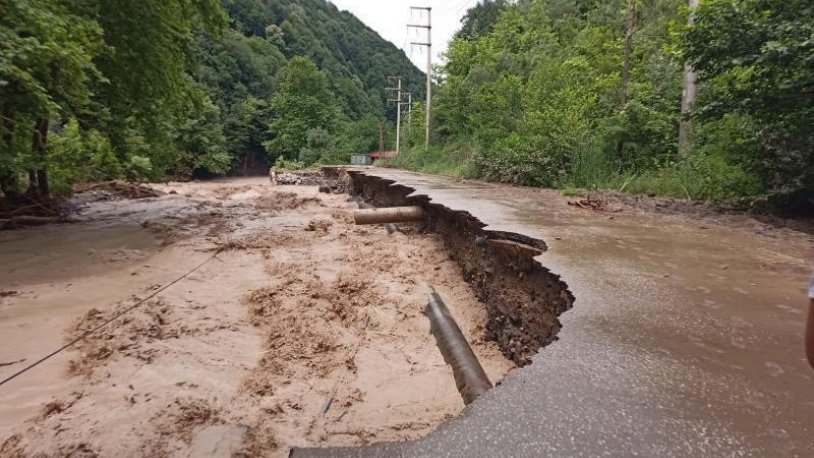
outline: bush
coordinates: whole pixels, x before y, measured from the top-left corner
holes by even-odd
[[[59,195],[70,194],[73,184],[89,181],[109,180],[121,177],[123,172],[123,167],[114,152],[108,139],[96,130],[82,130],[77,120],[72,117],[60,130],[52,134],[47,145],[47,156],[46,161],[52,190]]]
[[[307,136],[306,146],[301,149],[299,153],[299,161],[307,165],[311,165],[324,159],[327,159],[333,149],[333,139],[327,130],[320,128],[308,129]]]
[[[627,188],[630,192],[647,193],[654,193],[682,198],[723,202],[732,201],[740,197],[758,195],[766,191],[758,177],[746,171],[741,167],[730,163],[720,156],[713,156],[701,153],[697,153],[680,162],[669,164],[655,171],[647,172],[640,177],[632,180]]]
[[[203,153],[195,158],[195,169],[201,169],[213,174],[219,175],[228,172],[231,167],[234,158],[227,152],[223,150],[216,150]]]
[[[302,162],[295,160],[289,160],[282,156],[277,158],[273,167],[276,170],[289,171],[293,171],[302,170],[308,167]]]
[[[132,156],[126,165],[125,169],[127,178],[133,180],[140,180],[154,175],[154,169],[150,158],[142,156]]]
[[[449,151],[439,147],[431,147],[429,151],[425,150],[423,145],[406,149],[397,157],[377,162],[377,164],[404,168],[410,170],[434,174],[457,177],[467,177],[472,178],[476,177],[472,155],[468,147],[457,145],[452,146]]]

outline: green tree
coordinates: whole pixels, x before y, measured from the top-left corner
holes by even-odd
[[[306,165],[310,165],[320,161],[329,156],[334,148],[334,143],[330,134],[327,130],[320,128],[317,128],[308,130],[306,144],[299,153],[299,161]]]
[[[335,124],[338,112],[333,95],[328,88],[326,74],[318,69],[314,62],[305,57],[294,57],[282,70],[280,80],[280,91],[271,99],[274,116],[269,126],[273,139],[265,143],[267,150],[275,156],[284,156],[293,160],[307,144],[308,134],[310,130],[319,128],[330,131]]]
[[[112,51],[99,55],[94,61],[109,83],[96,88],[96,98],[106,109],[94,117],[110,138],[118,153],[123,157],[128,155],[126,133],[129,127],[140,130],[145,140],[159,149],[172,149],[172,135],[168,127],[184,123],[186,115],[204,102],[203,95],[188,77],[196,63],[193,51],[196,31],[203,30],[218,37],[226,25],[226,16],[218,0],[148,0],[136,2],[121,2],[117,0],[99,0],[98,19],[104,31],[105,42]]]
[[[232,157],[228,153],[226,147],[226,139],[223,132],[223,126],[220,122],[220,109],[209,100],[205,99],[198,112],[188,118],[186,122],[180,127],[176,144],[182,154],[190,159],[182,162],[177,166],[187,166],[187,170],[175,170],[182,175],[197,171],[203,171],[215,174],[222,174],[228,171],[232,162]]]
[[[468,10],[462,21],[463,24],[460,30],[456,33],[455,38],[470,39],[490,33],[508,4],[507,0],[481,0],[475,7]]]
[[[814,209],[814,131],[811,126],[814,115],[814,9],[814,3],[804,0],[707,0],[698,8],[695,23],[684,35],[683,49],[690,62],[698,71],[702,86],[696,113],[700,121],[711,122],[733,115],[745,119],[756,134],[757,143],[750,148],[742,148],[733,159],[761,175],[765,183],[785,199],[784,204],[802,211]]]
[[[2,113],[2,151],[0,155],[0,189],[6,194],[18,192],[19,188],[19,168],[29,169],[29,191],[49,194],[46,148],[51,119],[63,114],[81,111],[89,102],[90,95],[89,84],[102,78],[91,60],[102,50],[102,30],[96,22],[88,18],[94,11],[92,2],[1,0],[0,5],[0,78],[0,102]]]

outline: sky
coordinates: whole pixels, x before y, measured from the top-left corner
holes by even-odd
[[[477,0],[329,0],[340,9],[349,11],[382,36],[404,50],[418,68],[426,69],[426,48],[418,46],[411,46],[409,42],[424,42],[426,38],[426,30],[411,29],[408,36],[407,24],[427,24],[427,13],[411,12],[410,6],[432,7],[433,63],[441,63],[441,53],[446,51],[449,42],[454,34],[461,26],[460,22],[468,9],[476,4]]]

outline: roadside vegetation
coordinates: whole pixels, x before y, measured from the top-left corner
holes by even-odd
[[[414,129],[407,142],[409,150],[393,163],[411,169],[534,186],[611,189],[721,202],[762,203],[777,208],[801,212],[814,209],[814,6],[806,0],[702,0],[694,15],[694,25],[687,26],[690,11],[685,0],[521,0],[516,2],[485,0],[469,11],[448,52],[445,64],[437,68],[437,96],[434,109],[433,143],[440,146],[425,153],[420,116],[413,120]],[[685,62],[697,70],[697,100],[690,111],[682,115]],[[687,140],[682,146],[679,135],[683,122]]]

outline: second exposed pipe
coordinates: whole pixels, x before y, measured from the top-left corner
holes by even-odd
[[[463,398],[465,404],[469,404],[493,387],[477,358],[451,314],[441,298],[437,293],[433,292],[430,297],[424,313],[428,316],[431,326],[431,332],[435,337],[439,348],[445,360],[452,368],[456,385]]]

